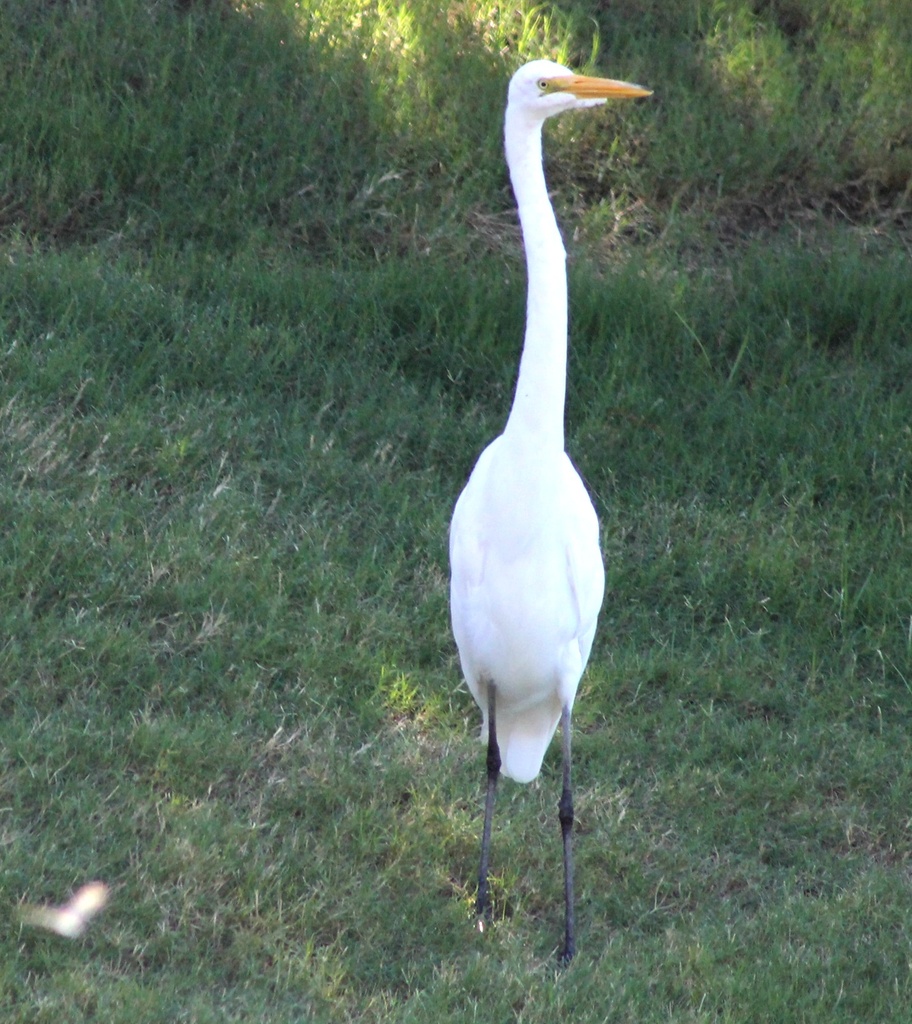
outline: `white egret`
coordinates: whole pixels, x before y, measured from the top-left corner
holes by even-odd
[[[465,679],[483,714],[482,738],[487,737],[487,789],[476,910],[480,923],[489,912],[488,873],[492,815],[499,773],[525,784],[536,777],[559,721],[562,725],[563,783],[558,812],[563,842],[565,889],[565,939],[561,957],[566,963],[575,953],[572,851],[573,806],[570,773],[570,730],[572,705],[591,649],[605,586],[597,517],[582,480],[564,450],[564,431],[567,349],[567,285],[564,246],[547,191],[542,160],[542,128],[546,119],[562,112],[602,104],[608,99],[647,96],[650,91],[625,82],[577,75],[555,62],[538,60],[521,67],[510,81],[504,128],[506,158],[520,218],[528,275],[526,330],[514,399],[503,433],[482,452],[455,507],[450,532],[452,626]]]

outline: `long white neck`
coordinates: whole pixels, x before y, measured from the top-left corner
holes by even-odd
[[[526,256],[528,281],[526,330],[515,395],[505,433],[510,434],[514,429],[540,447],[563,449],[567,351],[567,301],[566,256],[561,236],[548,195],[542,159],[542,125],[540,121],[528,121],[508,108],[505,123],[505,142],[506,158],[517,203]]]

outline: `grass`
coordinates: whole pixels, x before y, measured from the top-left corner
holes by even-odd
[[[0,16],[7,121],[0,129],[0,546],[0,894],[0,1003],[5,1021],[547,1021],[904,1021],[910,992],[908,899],[912,642],[910,527],[912,296],[908,233],[907,26],[887,5],[694,3],[543,7],[242,4],[8,3]],[[524,280],[499,149],[499,114],[509,68],[543,53],[585,66],[599,30],[596,67],[655,87],[655,102],[564,121],[548,133],[548,169],[571,253],[572,344],[567,439],[600,509],[609,591],[575,719],[579,957],[563,972],[554,961],[561,926],[556,751],[536,784],[502,790],[493,841],[495,926],[477,936],[472,917],[484,761],[448,627],[446,533],[451,507],[479,449],[500,429],[510,400],[523,316]],[[111,907],[75,942],[22,926],[19,905],[54,901],[96,876],[113,885]]]

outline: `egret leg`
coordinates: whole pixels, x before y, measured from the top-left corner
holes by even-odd
[[[491,915],[488,890],[488,883],[491,830],[497,784],[501,766],[501,759],[496,734],[495,705],[495,686],[489,683],[488,688],[488,740],[486,764],[487,770],[487,781],[484,819],[476,910],[479,920]]]
[[[565,909],[565,940],[560,959],[563,964],[568,964],[575,954],[575,923],[572,836],[574,817],[574,812],[571,783],[571,713],[569,705],[562,709],[561,720],[563,768],[562,794],[558,805],[563,845]]]

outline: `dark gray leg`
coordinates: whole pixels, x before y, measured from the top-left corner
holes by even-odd
[[[559,815],[563,844],[565,888],[565,940],[560,959],[563,964],[568,964],[575,954],[575,924],[572,845],[572,834],[574,819],[574,813],[571,784],[571,714],[569,706],[564,706],[561,717],[563,768],[563,779],[562,792],[559,804]]]
[[[488,688],[488,740],[486,764],[487,768],[487,782],[485,808],[476,910],[478,918],[490,917],[491,910],[488,895],[488,882],[491,830],[497,784],[501,766],[501,760],[496,735],[495,708],[495,686],[489,683]]]

